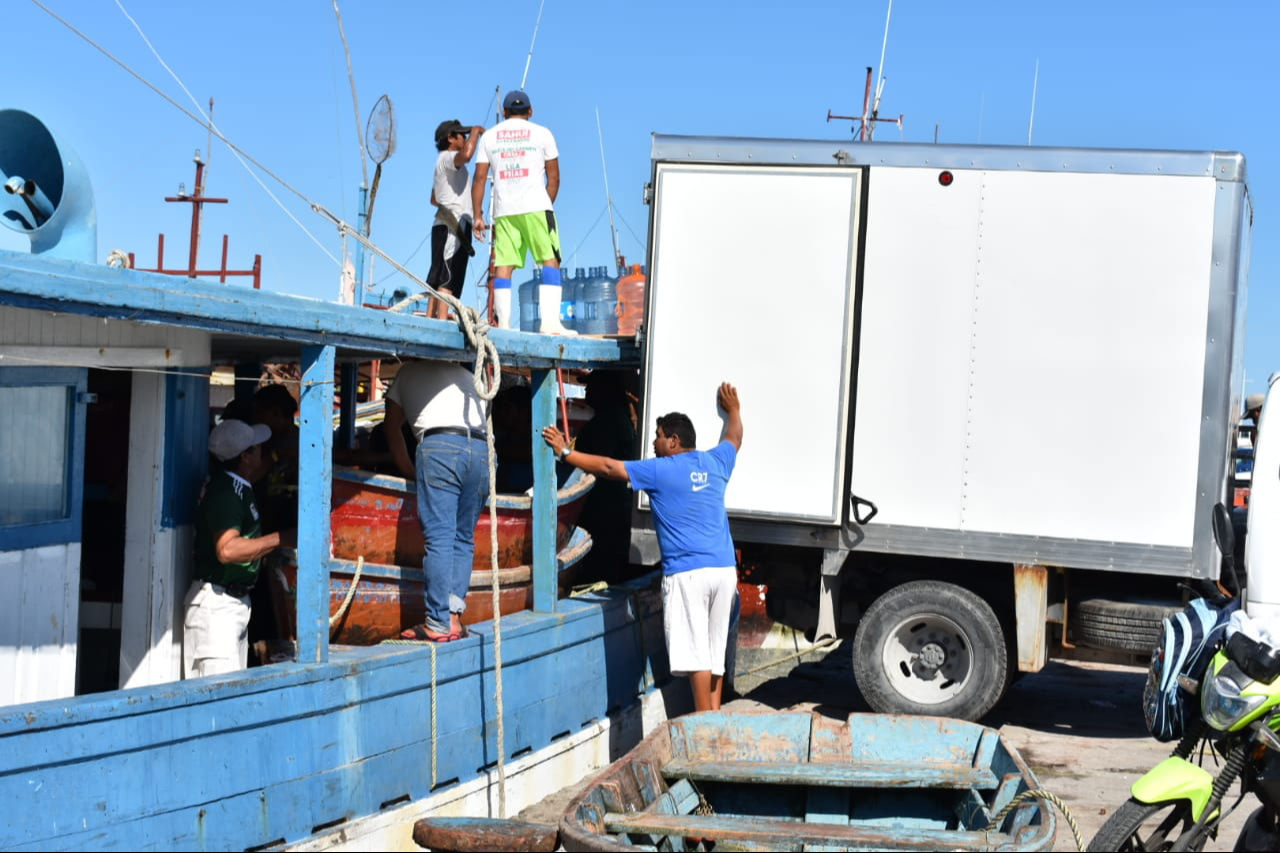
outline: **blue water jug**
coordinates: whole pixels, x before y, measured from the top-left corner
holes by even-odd
[[[578,330],[583,332],[586,318],[585,288],[595,276],[598,268],[590,267],[584,275],[582,268],[578,270],[580,276],[575,280],[573,289],[574,315]]]
[[[595,276],[588,282],[584,292],[585,310],[585,317],[579,329],[585,334],[618,334],[617,293],[616,281],[607,274],[608,267],[597,267]]]
[[[574,277],[564,276],[562,266],[561,300],[560,317],[561,325],[568,329],[576,329],[578,319],[576,315],[574,296],[575,288],[584,278],[584,268],[576,268]]]
[[[523,332],[537,332],[540,324],[540,315],[538,301],[538,289],[542,283],[541,268],[534,268],[530,279],[520,284],[518,288],[519,308],[519,330]]]

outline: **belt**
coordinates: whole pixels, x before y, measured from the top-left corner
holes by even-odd
[[[471,438],[480,441],[486,441],[487,437],[485,432],[478,430],[474,430],[462,427],[456,427],[446,426],[444,427],[435,427],[425,430],[422,435],[424,439],[429,436],[440,434],[454,435]]]
[[[222,592],[238,598],[242,598],[250,594],[255,584],[221,584],[211,581],[204,581],[211,585],[216,592]]]

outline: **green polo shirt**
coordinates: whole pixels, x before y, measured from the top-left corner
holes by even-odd
[[[260,560],[241,563],[220,563],[216,554],[216,536],[229,529],[237,530],[242,537],[249,539],[260,537],[262,532],[258,509],[255,502],[253,489],[247,481],[225,471],[214,472],[206,484],[199,506],[195,537],[195,568],[197,578],[222,585],[233,584],[248,585],[256,581]]]

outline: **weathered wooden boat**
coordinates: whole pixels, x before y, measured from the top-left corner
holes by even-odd
[[[591,780],[569,804],[560,825],[560,844],[568,851],[669,850],[734,849],[767,850],[855,849],[1046,850],[1054,843],[1055,819],[1033,797],[1012,808],[997,827],[991,822],[1019,794],[1039,786],[1032,771],[995,729],[947,718],[853,713],[842,723],[816,713],[716,711],[689,715],[664,723],[624,757]]]
[[[329,643],[330,576],[344,564],[332,561],[330,534],[334,392],[354,400],[361,362],[432,357],[457,363],[475,356],[459,328],[450,323],[99,263],[91,188],[73,153],[32,114],[0,108],[0,179],[25,195],[0,194],[0,225],[24,232],[36,254],[0,250],[0,473],[0,748],[0,850],[412,849],[411,824],[425,815],[515,813],[602,764],[689,692],[682,683],[669,695],[657,592],[644,584],[566,599],[557,597],[556,464],[548,447],[533,447],[535,542],[532,573],[533,607],[491,623],[472,624],[469,637],[450,643],[359,647]],[[299,364],[298,564],[296,658],[234,673],[182,680],[183,596],[190,584],[197,497],[207,470],[212,368],[234,365],[241,374],[258,375],[263,362]],[[555,422],[557,370],[639,364],[634,345],[612,340],[557,338],[495,329],[486,332],[507,366],[529,369],[535,425]]]
[[[335,466],[333,472],[331,527],[334,558],[353,561],[362,557],[368,563],[402,566],[422,566],[424,542],[417,510],[416,485],[402,478]],[[532,496],[527,495],[497,494],[490,498],[497,508],[499,568],[509,568],[529,564],[533,554]],[[566,548],[587,495],[596,482],[594,476],[577,471],[557,492],[556,550]],[[490,566],[490,519],[487,507],[478,520],[475,535],[476,548],[473,566],[475,571],[487,571]]]
[[[422,623],[424,618],[423,573],[421,568],[370,563],[360,566],[354,561],[334,558],[329,564],[331,642],[346,645],[369,645],[398,637],[403,628]],[[297,551],[282,548],[267,559],[267,580],[272,586],[272,600],[276,610],[277,626],[295,625],[297,593]],[[532,566],[526,564],[498,569],[500,612],[503,616],[532,608],[534,599]],[[462,622],[468,625],[493,619],[492,569],[473,569]],[[578,528],[557,555],[559,597],[567,596],[578,564],[590,550],[591,540],[586,531]]]

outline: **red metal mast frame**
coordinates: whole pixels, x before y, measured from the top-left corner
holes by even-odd
[[[141,269],[136,267],[134,253],[129,253],[130,267],[143,271],[174,275],[184,275],[190,278],[201,276],[217,276],[220,282],[226,283],[228,276],[252,276],[254,290],[261,287],[261,254],[255,254],[252,268],[248,270],[232,270],[227,268],[229,238],[225,233],[222,238],[221,264],[218,269],[204,270],[198,269],[198,256],[203,204],[225,204],[229,199],[204,196],[204,170],[205,164],[198,149],[194,157],[196,171],[193,194],[187,194],[180,191],[178,195],[164,198],[165,202],[191,203],[192,214],[188,266],[184,269],[164,269],[165,234],[161,233],[158,238],[157,265],[155,269]]]

